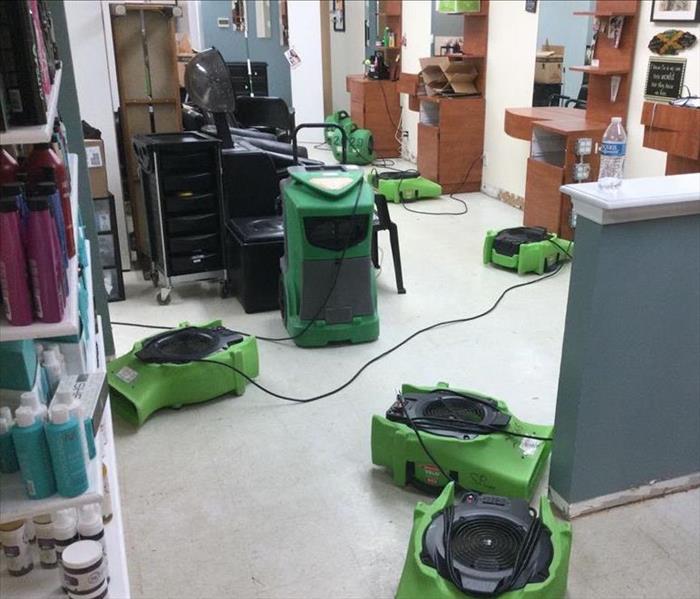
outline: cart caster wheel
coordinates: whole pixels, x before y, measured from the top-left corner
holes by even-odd
[[[170,290],[166,289],[163,289],[157,293],[156,298],[158,304],[163,306],[171,304],[171,299]]]

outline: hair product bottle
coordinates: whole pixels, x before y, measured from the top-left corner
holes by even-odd
[[[7,474],[13,473],[18,471],[19,467],[12,437],[11,431],[13,424],[11,420],[9,421],[4,417],[0,417],[0,472]]]
[[[32,304],[24,245],[22,237],[22,226],[19,208],[14,197],[4,197],[5,189],[10,186],[4,186],[0,198],[0,254],[0,285],[6,318],[10,324],[18,326],[28,325],[33,321]]]
[[[88,477],[80,437],[81,423],[70,415],[68,407],[62,404],[52,406],[50,422],[46,424],[45,430],[58,493],[65,497],[74,497],[86,491],[88,487]]]
[[[28,496],[33,499],[41,499],[52,495],[57,491],[51,465],[51,460],[42,422],[36,420],[33,411],[26,407],[19,407],[16,411],[16,423],[12,430],[12,436],[22,478],[25,484]]]
[[[36,316],[40,321],[50,323],[61,321],[65,306],[64,280],[65,272],[62,267],[59,242],[55,224],[49,211],[49,204],[45,198],[30,198],[28,202],[29,210],[29,216],[27,240],[27,253],[30,278]]]
[[[84,418],[84,409],[80,401],[76,398],[68,391],[57,391],[54,400],[56,404],[62,404],[67,406],[72,417],[82,424],[82,428],[80,433],[82,446],[86,465],[96,454],[96,450],[94,442],[94,434],[91,419]]]
[[[82,506],[79,510],[78,531],[81,540],[92,540],[100,543],[104,558],[107,575],[108,579],[107,553],[107,549],[104,532],[104,525],[99,504],[95,503]]]
[[[20,396],[20,405],[30,408],[34,414],[36,419],[46,423],[47,417],[47,408],[45,404],[40,401],[36,392],[32,391],[22,392]]]
[[[37,541],[40,565],[45,569],[52,569],[57,567],[58,563],[56,552],[55,543],[53,536],[53,528],[51,514],[44,514],[33,518],[34,525]]]
[[[54,174],[54,181],[60,193],[60,202],[63,213],[64,219],[72,227],[72,218],[70,200],[70,182],[67,170],[65,164],[48,142],[43,144],[35,144],[32,151],[27,160],[27,166],[28,180],[32,185],[46,180],[46,176],[44,168],[49,168],[53,170]],[[73,243],[68,249],[68,254],[71,258],[75,253],[75,246]],[[72,234],[69,239],[74,240]]]
[[[74,508],[57,511],[52,518],[52,527],[60,578],[63,589],[66,590],[64,579],[64,575],[62,561],[62,554],[66,548],[78,540],[76,512]]]
[[[102,519],[105,524],[111,521],[113,515],[110,488],[108,476],[108,469],[105,463],[102,463],[103,483],[103,496],[101,504]]]
[[[81,540],[68,547],[63,553],[63,577],[64,587],[71,598],[94,597],[103,597],[107,595],[107,567],[100,543],[89,540]]]
[[[12,576],[22,576],[33,570],[33,560],[24,522],[22,519],[15,521],[0,524],[0,542],[2,545],[8,572]]]
[[[49,167],[42,168],[42,183],[53,183],[57,189],[57,195],[56,208],[60,207],[61,217],[65,234],[67,258],[73,257],[76,251],[75,246],[75,233],[73,227],[72,214],[72,210],[70,202],[70,194],[69,191],[65,203],[62,190],[58,181],[56,181],[56,174],[55,170]]]

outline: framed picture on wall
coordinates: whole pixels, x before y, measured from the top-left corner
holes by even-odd
[[[532,13],[536,13],[537,9],[537,0],[525,0],[525,10],[528,12]]]
[[[333,31],[338,32],[346,32],[345,21],[345,0],[332,0]]]
[[[700,22],[700,1],[696,0],[653,0],[651,12],[651,21],[656,22]]]

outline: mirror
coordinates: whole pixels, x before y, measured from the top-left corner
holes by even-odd
[[[255,0],[255,12],[256,34],[256,38],[271,38],[271,19],[270,0]]]
[[[533,106],[559,106],[582,109],[586,107],[588,75],[570,68],[588,64],[593,35],[593,18],[589,15],[574,15],[574,12],[590,12],[595,10],[595,2],[591,0],[571,0],[564,2],[557,0],[541,0],[537,3],[538,21],[537,52],[535,75],[533,86]]]

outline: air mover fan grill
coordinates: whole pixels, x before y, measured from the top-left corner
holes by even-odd
[[[137,358],[146,363],[185,363],[202,359],[222,349],[242,341],[243,337],[237,333],[221,327],[209,329],[194,327],[184,327],[154,336],[144,341],[142,349],[136,353]]]
[[[540,499],[538,511],[532,509],[527,501],[515,498],[470,492],[456,492],[454,483],[449,483],[438,498],[431,504],[419,502],[415,510],[413,530],[400,582],[396,594],[396,599],[472,599],[489,597],[503,599],[559,599],[565,597],[571,540],[570,524],[556,519],[546,496]]]
[[[466,567],[482,571],[493,572],[510,569],[514,566],[524,535],[523,529],[509,520],[498,517],[483,516],[478,518],[461,520],[454,528],[451,544],[453,558]]]
[[[518,254],[520,245],[528,243],[545,241],[548,237],[547,229],[540,227],[517,227],[515,228],[505,229],[499,232],[496,236],[493,243],[493,249],[500,254],[511,256]]]
[[[485,411],[479,403],[471,399],[456,397],[444,397],[427,405],[422,416],[429,418],[448,419],[473,423],[483,423],[485,416]]]

